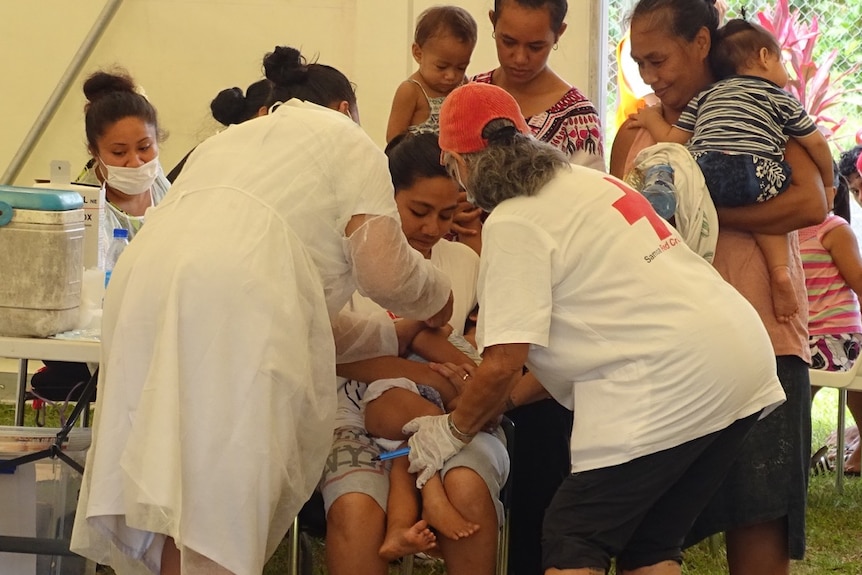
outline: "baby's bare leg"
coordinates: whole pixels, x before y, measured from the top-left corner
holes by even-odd
[[[786,322],[796,315],[798,308],[798,303],[794,286],[789,273],[790,248],[787,236],[783,235],[754,234],[755,239],[765,258],[770,275],[773,306],[776,318],[782,322]]]
[[[470,536],[479,529],[479,525],[471,522],[464,518],[461,514],[450,502],[438,472],[430,479],[422,489],[422,515],[425,520],[442,535],[449,539],[455,540]]]
[[[417,417],[429,415],[440,415],[443,410],[414,392],[401,388],[395,387],[387,390],[378,397],[366,405],[365,418],[366,428],[371,436],[395,440],[406,440],[407,436],[402,431],[403,426],[411,420]]]
[[[378,553],[384,560],[391,561],[404,556],[429,550],[436,546],[436,536],[428,527],[427,521],[419,519],[419,494],[415,486],[415,479],[407,470],[409,462],[405,456],[393,460],[390,472],[390,481],[389,498],[387,506],[387,518],[386,535]]]

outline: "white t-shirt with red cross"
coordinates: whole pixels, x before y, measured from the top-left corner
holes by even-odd
[[[575,411],[571,447],[573,472],[610,466],[673,447],[726,427],[735,421],[785,400],[777,378],[772,346],[755,310],[702,258],[690,250],[671,226],[659,217],[641,195],[612,176],[578,166],[562,171],[535,196],[507,199],[495,208],[485,223],[479,283],[480,312],[477,338],[480,350],[497,344],[530,343],[528,367],[559,402]]]

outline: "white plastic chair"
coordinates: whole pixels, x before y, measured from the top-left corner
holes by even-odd
[[[862,391],[862,375],[858,374],[862,361],[861,357],[851,365],[850,371],[830,371],[811,369],[809,370],[811,386],[820,387],[829,387],[838,389],[839,399],[837,430],[837,451],[836,462],[837,466],[836,479],[836,492],[843,493],[845,437],[845,415],[847,403],[847,390]]]

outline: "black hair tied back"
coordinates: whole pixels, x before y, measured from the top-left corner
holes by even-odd
[[[263,60],[263,64],[266,78],[270,80],[278,86],[289,86],[303,82],[307,76],[307,70],[306,61],[299,51],[291,47],[281,46],[277,46],[274,51],[267,54]]]
[[[242,122],[245,108],[245,97],[242,90],[237,87],[232,87],[221,91],[211,102],[210,107],[213,117],[219,122],[224,125],[236,124]]]

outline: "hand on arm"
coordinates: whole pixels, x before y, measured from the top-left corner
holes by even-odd
[[[819,172],[808,154],[795,140],[789,140],[784,157],[792,169],[792,181],[788,189],[768,201],[740,207],[728,208],[717,208],[721,227],[728,227],[751,232],[778,235],[785,234],[794,230],[821,223],[827,215],[826,200]]]
[[[444,363],[448,362],[454,364],[460,365],[465,364],[474,365],[472,360],[448,341],[448,336],[451,331],[451,327],[447,330],[443,329],[426,329],[418,333],[413,341],[412,350],[421,357],[431,362]]]
[[[513,388],[522,377],[523,367],[529,348],[529,344],[501,344],[488,347],[484,350],[482,363],[476,368],[461,396],[458,407],[452,414],[452,418],[457,428],[465,433],[472,434],[478,432],[488,420],[497,415],[503,410]]]
[[[690,139],[691,133],[677,128],[666,121],[663,116],[661,105],[641,108],[637,113],[629,115],[629,119],[632,123],[632,127],[637,128],[645,128],[656,142],[669,142],[683,144]]]
[[[485,423],[500,412],[511,389],[521,376],[522,368],[529,348],[528,344],[503,344],[489,347],[484,350],[482,364],[474,370],[458,402],[457,408],[448,415],[418,417],[404,426],[404,433],[413,433],[409,440],[410,448],[410,473],[418,473],[416,486],[420,487],[450,458],[466,445]]]
[[[366,383],[370,383],[379,379],[384,379],[402,377],[409,379],[418,385],[427,385],[434,388],[450,397],[457,394],[457,389],[450,383],[449,379],[432,370],[428,364],[392,356],[385,356],[349,363],[336,365],[336,372],[338,376]]]

